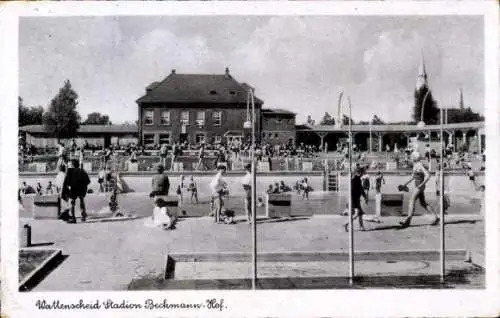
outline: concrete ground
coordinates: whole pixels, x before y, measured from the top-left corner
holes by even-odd
[[[181,252],[189,253],[202,252],[251,252],[251,228],[248,223],[242,221],[232,225],[214,224],[210,217],[180,219],[176,230],[166,231],[144,226],[145,218],[126,221],[69,224],[56,220],[43,220],[21,219],[20,226],[28,222],[32,227],[32,243],[37,244],[51,244],[49,248],[60,248],[67,258],[33,289],[36,291],[124,290],[133,279],[149,276],[157,276],[164,271],[166,253]],[[346,219],[338,216],[315,216],[315,217],[284,221],[264,220],[258,224],[258,250],[264,252],[315,251],[339,251],[348,249],[348,235],[341,226]],[[385,217],[382,224],[366,223],[369,232],[355,231],[355,249],[360,250],[400,250],[439,249],[439,226],[429,226],[429,219],[425,217],[415,217],[412,227],[402,230],[396,229],[400,217]],[[455,215],[447,217],[446,236],[446,245],[448,249],[468,249],[472,251],[473,262],[484,266],[484,221],[471,222],[464,216]]]

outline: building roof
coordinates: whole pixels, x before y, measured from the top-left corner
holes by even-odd
[[[432,131],[440,130],[440,125],[428,125],[423,128],[421,128],[415,125],[393,124],[386,124],[384,125],[352,125],[351,130],[355,132],[376,132],[397,132]],[[297,127],[297,131],[336,132],[346,132],[348,128],[347,124],[341,127],[332,125],[309,125],[305,124]],[[484,128],[484,122],[471,122],[467,123],[452,123],[444,125],[444,130],[451,129],[479,129]]]
[[[115,133],[125,134],[126,133],[133,133],[138,134],[138,127],[135,125],[80,125],[79,130],[78,128],[78,133],[106,133],[110,134]],[[29,125],[25,126],[19,127],[19,131],[30,133],[47,133],[43,125]]]
[[[296,113],[283,109],[262,109],[263,116],[264,115],[268,115],[272,114],[281,115],[296,115]]]
[[[244,83],[240,83],[233,78],[226,68],[226,74],[178,74],[174,71],[160,82],[154,82],[147,86],[146,94],[136,101],[140,105],[144,103],[184,103],[188,102],[205,103],[240,104],[246,105],[249,85]],[[255,101],[256,105],[262,105],[263,101],[255,97]]]

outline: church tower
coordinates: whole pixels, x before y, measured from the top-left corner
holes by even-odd
[[[464,102],[462,89],[460,87],[459,102],[459,109],[463,110],[464,108]]]
[[[424,87],[428,88],[427,78],[427,74],[426,72],[424,58],[422,53],[421,62],[419,66],[417,79],[416,83],[416,87],[417,91]]]

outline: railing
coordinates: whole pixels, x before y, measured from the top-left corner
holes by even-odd
[[[280,171],[285,172],[304,171],[321,172],[325,170],[330,171],[347,171],[348,167],[348,162],[341,156],[327,158],[319,157],[308,158],[290,157],[280,157],[268,158],[264,157],[258,162],[258,171]],[[367,166],[371,170],[387,170],[387,162],[392,162],[393,169],[398,170],[408,170],[412,168],[412,162],[403,156],[399,155],[399,160],[395,161],[392,156],[385,158],[377,154],[371,156],[367,155],[360,158],[356,158],[352,161],[362,166]],[[45,172],[55,172],[58,159],[56,156],[36,156],[28,162],[19,161],[19,172],[37,172],[37,163],[43,163],[46,165]],[[161,163],[161,156],[137,156],[137,171],[153,171],[157,165]],[[249,158],[245,156],[234,157],[230,156],[227,161],[227,165],[228,171],[243,171],[245,165],[251,162]],[[195,171],[197,167],[199,159],[196,155],[188,155],[184,154],[176,158],[176,162],[181,162],[183,167],[183,171]],[[89,172],[97,172],[103,164],[102,156],[84,156],[84,163],[91,163],[91,168]],[[116,166],[119,171],[130,171],[130,166],[129,157],[124,155],[117,155],[111,160],[116,160]],[[206,155],[200,168],[200,171],[212,171],[216,169],[217,158],[212,155]],[[464,163],[454,158],[447,162],[446,170],[460,170],[465,167]],[[168,155],[164,163],[166,171],[171,170],[172,156]],[[467,155],[466,162],[470,159]]]

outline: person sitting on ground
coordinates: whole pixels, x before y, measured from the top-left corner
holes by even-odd
[[[52,181],[49,181],[45,191],[46,195],[53,195],[54,193],[54,184],[53,186]]]
[[[167,202],[161,198],[157,198],[154,203],[155,205],[153,212],[153,221],[154,225],[160,227],[165,230],[175,229],[175,226],[177,219],[176,215],[169,210],[167,206]]]
[[[26,184],[28,183],[24,182],[21,188],[21,191],[23,195],[31,194],[35,194],[37,193],[35,189],[31,186]]]
[[[269,185],[267,190],[266,191],[267,194],[273,194],[274,192],[274,190],[273,185]]]
[[[284,193],[285,192],[291,192],[292,189],[288,186],[285,184],[283,180],[281,180],[279,186],[280,192]]]
[[[276,182],[273,187],[276,194],[277,193],[282,193],[280,185],[278,182]]]
[[[153,176],[152,181],[152,192],[151,192],[153,196],[164,196],[168,195],[170,186],[168,175],[164,174],[164,169],[163,165],[159,165],[157,168],[157,173]]]

